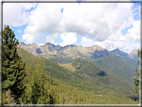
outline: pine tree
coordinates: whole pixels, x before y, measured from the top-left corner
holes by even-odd
[[[136,73],[138,77],[140,77],[141,77],[141,78],[137,79],[135,76],[134,78],[135,92],[138,96],[140,93],[139,89],[139,85],[140,83],[141,85],[142,76],[141,71],[142,71],[142,69],[138,70],[139,69],[135,68]],[[138,63],[141,67],[142,65],[142,61],[141,63],[142,59],[142,50],[138,50],[138,56],[140,57],[140,61]],[[141,76],[140,75],[141,73],[141,75]]]
[[[39,64],[38,64],[36,69],[32,71],[32,75],[29,76],[29,80],[28,80],[29,82],[25,85],[27,85],[27,89],[26,90],[24,103],[37,104],[47,104],[51,103],[53,99],[50,98],[50,94],[48,89],[48,85],[49,85],[47,81],[47,76],[44,70],[44,66],[42,62],[42,61],[41,59]]]
[[[17,46],[19,43],[17,39],[16,40],[15,35],[14,33],[7,24],[4,29],[2,33],[3,34],[2,37],[2,76],[3,90],[7,90],[10,89],[17,97],[18,98],[22,95],[25,89],[25,87],[23,83],[23,80],[25,76],[24,70],[25,68],[25,63],[20,59],[22,58],[18,56],[17,50]]]

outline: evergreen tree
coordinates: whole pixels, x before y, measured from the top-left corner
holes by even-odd
[[[142,71],[142,69],[138,70],[139,69],[135,68],[136,73],[138,77],[140,77],[141,77],[141,78],[137,79],[135,76],[134,79],[135,91],[138,96],[140,93],[139,89],[139,85],[140,83],[141,85],[142,76],[141,71]],[[140,61],[137,63],[141,66],[142,66],[142,62],[141,64],[142,58],[142,50],[138,50],[138,56],[140,57]],[[140,75],[141,73],[141,75],[141,76]]]
[[[47,76],[44,70],[44,66],[42,62],[42,61],[41,59],[39,64],[38,64],[36,69],[32,71],[31,75],[28,76],[28,78],[29,78],[27,83],[26,85],[27,87],[26,92],[24,98],[25,98],[24,103],[37,104],[46,104],[55,103],[54,100],[53,96],[50,93],[49,89],[48,88],[48,84],[49,86],[47,79],[48,81]]]
[[[3,34],[2,37],[2,76],[3,90],[7,90],[9,89],[18,97],[16,98],[20,98],[23,93],[25,89],[25,87],[23,83],[23,80],[25,76],[24,70],[25,68],[25,63],[20,59],[22,58],[18,56],[17,50],[17,46],[19,43],[17,39],[16,40],[15,35],[14,33],[7,24],[4,29],[2,33]]]

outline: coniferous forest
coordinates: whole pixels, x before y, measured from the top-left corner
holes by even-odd
[[[139,82],[135,76],[135,85],[130,82],[122,77],[100,67],[92,62],[81,59],[74,60],[70,63],[62,65],[57,63],[41,57],[37,57],[17,46],[19,43],[15,37],[14,33],[10,27],[6,25],[2,33],[2,57],[2,95],[3,101],[2,99],[2,104],[139,104],[139,100],[138,96],[139,91],[137,87]],[[139,74],[137,68],[137,74]],[[136,85],[136,89],[135,88]],[[136,94],[135,91],[136,90]]]

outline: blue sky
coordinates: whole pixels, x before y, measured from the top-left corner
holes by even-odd
[[[47,3],[46,4],[42,3],[37,4],[30,3],[10,4],[4,3],[4,24],[9,25],[14,32],[19,42],[23,42],[27,44],[34,43],[40,46],[48,42],[58,45],[64,46],[69,44],[73,44],[83,46],[91,46],[98,45],[106,49],[111,50],[118,48],[128,53],[130,53],[134,48],[139,48],[140,44],[140,16],[139,12],[140,7],[139,3],[112,3],[108,4],[104,3],[100,4],[78,3],[73,3],[71,4],[67,3],[61,4],[55,3],[51,4]],[[11,7],[11,11],[6,8],[7,6]]]

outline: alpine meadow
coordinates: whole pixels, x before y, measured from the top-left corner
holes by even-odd
[[[86,0],[81,2],[75,0],[73,3],[3,3],[3,29],[1,32],[1,42],[0,46],[1,48],[0,52],[1,56],[0,58],[1,62],[1,90],[2,90],[0,102],[2,106],[25,106],[44,106],[39,104],[45,104],[45,106],[75,106],[73,105],[80,106],[91,104],[91,106],[95,106],[99,104],[103,106],[107,104],[119,106],[126,104],[126,105],[141,106],[141,71],[142,50],[140,46],[140,2],[120,3],[90,3]],[[10,10],[5,7],[9,6]]]

